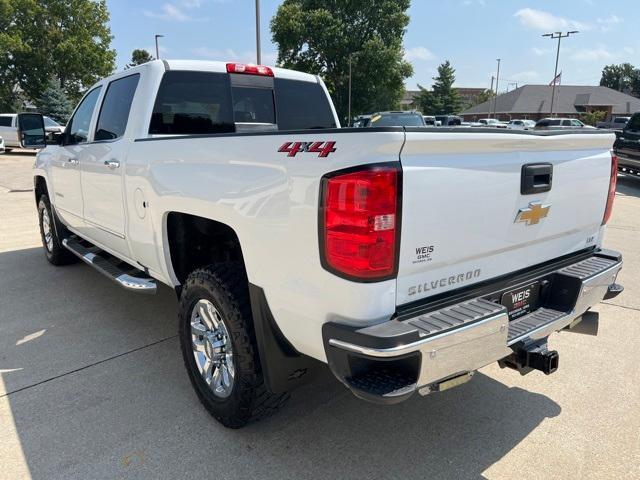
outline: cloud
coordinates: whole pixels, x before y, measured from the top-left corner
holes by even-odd
[[[479,5],[479,6],[484,7],[485,5],[485,0],[464,0],[462,3],[463,6]]]
[[[166,3],[160,7],[160,12],[154,12],[146,10],[143,12],[146,17],[152,18],[156,18],[161,20],[183,22],[188,21],[193,19],[174,4]]]
[[[159,11],[144,10],[143,14],[150,18],[154,18],[166,21],[179,22],[196,21],[200,22],[209,20],[209,17],[196,16],[192,16],[184,11],[185,9],[192,10],[200,7],[202,4],[202,0],[183,0],[179,6],[175,3],[164,3],[159,9]]]
[[[578,61],[595,61],[608,60],[614,57],[614,55],[602,45],[598,46],[598,47],[589,49],[589,48],[578,49],[573,52],[571,56],[572,59]]]
[[[404,56],[406,60],[411,61],[419,60],[426,61],[432,60],[436,58],[436,57],[431,51],[424,47],[419,46],[417,47],[413,47],[405,50]]]
[[[522,25],[528,28],[543,31],[571,29],[580,30],[587,30],[591,28],[588,24],[554,15],[548,12],[528,8],[524,8],[516,12],[513,16],[517,17]]]
[[[596,23],[598,24],[600,31],[605,32],[612,30],[614,26],[622,22],[624,20],[616,15],[613,14],[605,18],[600,18],[596,19]]]
[[[545,48],[532,47],[531,50],[533,54],[537,56],[541,56],[548,55],[550,52],[550,50]]]
[[[531,82],[536,81],[540,78],[540,74],[534,70],[527,70],[508,75],[509,80],[517,81],[518,83],[523,82]]]

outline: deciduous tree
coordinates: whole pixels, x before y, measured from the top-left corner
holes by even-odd
[[[154,58],[147,50],[143,49],[134,49],[131,58],[131,62],[125,66],[125,70],[154,60]]]
[[[352,63],[352,116],[363,113],[397,108],[404,92],[404,80],[412,74],[412,67],[403,57],[402,40],[409,18],[406,12],[411,0],[284,0],[270,24],[274,42],[278,44],[278,61],[282,66],[321,75],[327,85],[341,119],[346,119],[348,108],[349,82],[349,58]]]
[[[61,87],[72,100],[77,100],[81,92],[100,78],[111,73],[114,69],[115,51],[110,48],[112,38],[108,24],[109,16],[105,0],[0,0],[0,27],[0,47],[0,93],[19,85],[30,99],[39,99],[51,78],[58,78]]]
[[[640,70],[629,63],[624,63],[618,65],[614,64],[605,66],[602,72],[600,83],[601,86],[605,86],[616,90],[629,93],[636,96],[640,97]]]

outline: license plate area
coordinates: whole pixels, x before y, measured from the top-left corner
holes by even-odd
[[[508,291],[502,294],[501,299],[501,304],[507,308],[510,320],[516,319],[537,309],[540,305],[540,282],[536,281],[528,284]]]

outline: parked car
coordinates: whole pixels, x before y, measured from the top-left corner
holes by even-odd
[[[62,265],[78,258],[131,292],[155,293],[159,282],[168,285],[178,295],[179,341],[188,376],[203,406],[224,425],[237,428],[282,406],[291,390],[308,380],[323,362],[357,397],[380,404],[395,404],[414,395],[442,391],[470,380],[477,369],[496,361],[525,375],[534,369],[550,374],[558,368],[558,353],[548,349],[548,335],[560,330],[595,332],[597,314],[588,309],[622,291],[615,281],[623,263],[619,253],[601,249],[615,194],[616,175],[611,150],[615,135],[606,131],[583,132],[570,141],[557,141],[558,132],[470,132],[465,128],[447,130],[439,134],[418,128],[397,128],[398,123],[424,125],[420,113],[383,112],[374,123],[391,123],[389,128],[342,129],[321,77],[280,68],[219,62],[156,60],[101,80],[83,97],[59,142],[38,153],[34,170],[35,195],[44,254],[51,265]],[[60,294],[73,300],[84,292],[60,290]]]
[[[596,125],[597,128],[620,130],[624,129],[625,126],[631,117],[627,116],[620,117],[615,117],[611,118],[607,121],[599,122]]]
[[[618,167],[620,171],[631,174],[640,175],[640,112],[633,115],[627,123],[625,127],[618,136],[614,144],[614,151],[618,158]]]
[[[484,119],[480,119],[476,122],[481,126],[495,128],[507,128],[507,123],[506,123],[494,118],[486,118]]]
[[[371,115],[361,115],[359,116],[354,118],[352,125],[354,128],[360,128],[367,127],[369,124],[371,117]]]
[[[571,129],[595,129],[595,127],[591,126],[585,124],[579,120],[571,118],[546,118],[538,121],[534,128],[537,130],[544,130]]]
[[[438,115],[435,117],[437,122],[438,121],[442,124],[440,125],[445,127],[449,126],[457,126],[461,125],[462,121],[462,118],[458,116],[454,115]]]
[[[388,111],[386,112],[378,112],[373,114],[368,125],[370,127],[406,126],[407,127],[426,127],[425,122],[421,113],[416,111]]]
[[[437,126],[437,121],[435,116],[431,116],[425,115],[423,118],[426,126]]]
[[[26,148],[22,142],[20,136],[21,133],[20,118],[22,114],[0,114],[0,133],[5,139],[5,147],[8,152],[15,148]],[[52,119],[46,116],[43,116],[46,132],[50,137],[55,134],[64,132],[65,127],[59,124]]]
[[[510,121],[507,125],[507,129],[516,130],[527,130],[532,129],[536,126],[536,122],[532,120],[524,120],[516,119]]]

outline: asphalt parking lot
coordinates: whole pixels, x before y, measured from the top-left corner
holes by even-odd
[[[83,264],[59,268],[48,265],[41,250],[31,180],[32,153],[0,154],[0,478],[70,479],[75,478],[214,478],[225,479],[268,478],[311,478],[474,479],[551,478],[640,479],[640,223],[640,179],[620,177],[614,215],[607,232],[606,247],[622,251],[626,264],[618,280],[627,288],[622,296],[596,308],[602,314],[598,338],[563,332],[552,337],[551,346],[560,352],[560,371],[548,377],[536,372],[524,377],[494,365],[484,368],[472,381],[456,389],[389,407],[374,406],[358,400],[328,374],[294,393],[291,402],[276,416],[238,431],[227,430],[212,419],[200,405],[184,371],[178,345],[175,295],[168,287],[149,297],[127,293]]]

